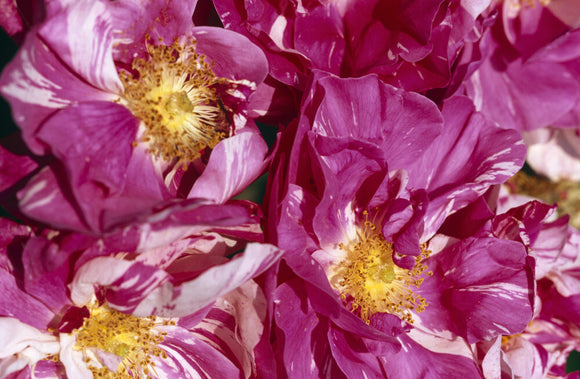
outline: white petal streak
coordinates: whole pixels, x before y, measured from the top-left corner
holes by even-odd
[[[68,334],[60,333],[60,340],[61,348],[59,358],[65,367],[66,373],[68,378],[88,379],[92,379],[93,377],[84,360],[82,351],[75,349],[76,337],[72,334]]]
[[[279,15],[276,19],[272,25],[270,29],[269,35],[272,40],[277,46],[281,48],[285,48],[283,40],[284,38],[284,34],[287,24],[287,20],[283,15]]]
[[[507,300],[520,299],[527,299],[529,295],[529,291],[527,287],[526,288],[510,283],[501,282],[491,284],[470,286],[466,288],[458,289],[458,291],[475,292],[485,292]]]
[[[61,108],[71,103],[70,101],[59,98],[54,91],[62,88],[49,80],[36,69],[33,56],[30,49],[21,49],[20,53],[21,65],[20,70],[11,70],[6,84],[1,91],[24,103],[33,104],[48,108]],[[46,50],[46,45],[42,47]],[[15,120],[20,122],[24,120]]]
[[[100,257],[92,260],[78,269],[73,281],[70,285],[71,293],[71,298],[74,303],[81,306],[89,303],[94,295],[94,285],[99,284],[105,286],[112,283],[123,275],[134,263],[109,257]]]
[[[112,30],[111,15],[106,12],[106,7],[102,2],[86,1],[80,3],[68,12],[67,24],[69,31],[63,38],[68,38],[68,44],[71,50],[71,56],[73,68],[85,76],[91,84],[114,93],[121,93],[122,85],[116,73],[117,71],[112,56]],[[89,44],[86,39],[78,36],[95,35],[101,37],[88,39]]]
[[[198,371],[198,369],[201,369],[201,365],[194,367],[183,357],[183,351],[178,351],[167,345],[163,345],[163,348],[167,353],[170,358],[163,360],[163,364],[168,366],[175,370],[174,372],[166,371],[161,370],[159,366],[155,368],[156,377],[160,379],[164,378],[169,379],[175,378],[175,372],[183,371],[189,374],[189,378],[196,379],[207,378],[210,376],[203,372],[203,377]]]
[[[218,297],[226,294],[264,271],[281,257],[282,252],[274,246],[265,244],[251,243],[246,248],[245,252],[239,258],[235,258],[227,263],[210,268],[195,279],[175,287],[169,282],[164,283],[149,294],[139,305],[133,313],[138,316],[147,316],[153,314],[164,317],[180,317],[188,315],[214,302]]]
[[[25,367],[34,365],[38,361],[43,359],[49,354],[57,354],[59,350],[59,345],[56,337],[47,333],[41,331],[14,318],[8,317],[0,317],[0,377],[4,378],[11,373],[20,370]]]

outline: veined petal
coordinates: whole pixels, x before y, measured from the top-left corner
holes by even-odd
[[[316,205],[318,200],[312,195],[296,185],[290,184],[286,195],[279,206],[280,210],[280,216],[277,223],[280,227],[278,233],[278,243],[284,246],[286,250],[285,256],[287,260],[289,254],[301,256],[305,250],[316,250],[318,249],[313,240],[313,228],[312,221],[314,217]],[[297,259],[303,261],[301,257]]]
[[[168,282],[158,287],[149,294],[145,298],[134,311],[134,315],[148,315],[153,314],[166,317],[178,317],[190,314],[214,302],[216,298],[229,292],[247,281],[263,272],[282,256],[282,252],[272,245],[249,243],[243,253],[224,264],[210,268],[194,279],[176,286]]]
[[[278,327],[282,330],[285,336],[284,341],[284,351],[283,355],[284,365],[289,376],[293,378],[306,377],[321,377],[324,364],[330,357],[328,343],[323,336],[328,327],[328,320],[318,317],[310,303],[308,297],[301,297],[298,293],[302,288],[294,288],[288,283],[284,283],[275,290],[274,297],[275,311],[274,313]],[[321,338],[316,338],[315,334],[322,334]]]
[[[119,259],[112,257],[99,257],[90,261],[78,269],[70,285],[72,302],[78,305],[84,305],[90,303],[94,295],[96,287],[101,287],[105,289],[105,297],[110,305],[116,309],[126,313],[130,312],[137,306],[137,302],[153,289],[168,280],[168,276],[164,271],[152,266],[148,266],[138,262]]]
[[[448,215],[468,205],[485,192],[491,185],[503,183],[520,169],[525,159],[526,149],[519,133],[512,130],[503,130],[493,125],[480,114],[475,112],[471,101],[462,97],[454,97],[444,103],[443,116],[445,120],[445,127],[438,139],[423,156],[421,165],[429,175],[414,175],[421,180],[411,179],[411,184],[424,185],[429,189],[429,204],[426,217],[426,237],[432,236]]]
[[[101,204],[106,197],[118,195],[123,189],[127,171],[133,148],[131,144],[135,138],[138,122],[124,106],[108,102],[86,102],[81,104],[70,106],[60,111],[44,124],[38,135],[40,139],[50,146],[53,153],[66,167],[71,187],[88,223],[96,229],[102,229],[103,225],[99,225],[103,211]]]
[[[423,154],[439,133],[442,125],[442,117],[436,106],[428,99],[420,95],[404,91],[383,83],[375,75],[354,79],[341,79],[329,76],[320,79],[317,85],[324,89],[325,94],[312,125],[312,130],[319,134],[341,137],[351,136],[357,139],[374,143],[381,147],[390,170],[401,169],[410,170],[417,162],[417,157]]]
[[[234,80],[249,80],[257,85],[265,79],[268,73],[268,63],[264,54],[260,48],[248,40],[247,37],[229,30],[215,27],[195,27],[193,30],[193,36],[197,38],[197,48],[199,52],[206,55],[210,60],[214,62],[213,71],[218,76]]]
[[[248,225],[254,225],[259,222],[254,206],[245,202],[238,203],[234,202],[222,205],[207,204],[206,200],[191,199],[161,210],[150,215],[139,223],[120,231],[112,236],[116,239],[124,239],[126,235],[133,235],[138,240],[137,251],[142,251],[164,246],[187,236],[206,232],[212,228],[223,230],[227,235],[229,231],[235,231],[236,227],[242,227]]]
[[[36,298],[44,304],[56,314],[70,304],[65,286],[68,279],[70,252],[47,239],[39,237],[31,236],[24,244],[21,257],[22,269],[24,273],[22,281],[24,290],[30,295]]]
[[[126,170],[131,156],[132,148],[131,144],[134,140],[137,132],[138,122],[126,108],[118,104],[107,102],[83,102],[85,103],[70,106],[58,112],[45,123],[38,133],[39,138],[51,147],[52,152],[67,167],[72,187],[74,192],[91,182],[103,186],[106,192],[112,194],[118,193],[122,190]]]
[[[59,12],[47,21],[38,31],[39,35],[56,55],[65,63],[72,72],[78,75],[89,84],[96,88],[112,94],[121,94],[123,90],[113,59],[112,52],[113,38],[112,33],[113,27],[111,15],[107,12],[105,3],[99,1],[81,0],[68,5],[66,11]]]
[[[264,294],[258,285],[253,281],[248,281],[233,291],[219,298],[207,315],[200,323],[195,326],[194,331],[200,338],[210,341],[226,356],[239,367],[243,368],[246,378],[252,377],[256,370],[255,354],[254,350],[264,332],[264,325],[267,306]]]
[[[45,166],[30,180],[26,184],[26,186],[17,192],[20,209],[24,214],[32,219],[39,220],[50,220],[51,226],[58,228],[78,230],[82,230],[87,227],[83,218],[78,210],[77,205],[72,196],[69,196],[69,187],[62,188],[58,178],[62,175],[66,175],[60,167]]]
[[[212,151],[208,164],[201,176],[195,182],[187,198],[203,198],[212,200],[216,203],[220,204],[234,196],[244,189],[261,174],[265,166],[265,158],[267,151],[267,145],[257,130],[251,130],[233,136],[220,142]]]
[[[44,304],[39,300],[23,291],[18,286],[14,273],[9,271],[5,266],[0,269],[0,292],[2,295],[0,298],[0,315],[12,317],[40,329],[46,328],[54,317],[54,313]],[[2,258],[7,260],[4,254]],[[17,302],[18,306],[14,306]]]
[[[530,131],[553,123],[570,111],[575,104],[578,94],[578,84],[569,72],[561,63],[536,60],[525,62],[520,58],[508,62],[498,54],[492,54],[469,79],[466,83],[467,94],[473,99],[477,109],[497,123],[503,128]]]
[[[327,7],[318,7],[311,9],[304,13],[298,13],[295,18],[293,27],[300,32],[293,35],[294,39],[292,44],[295,49],[311,59],[313,67],[339,75],[342,62],[343,62],[347,43],[344,35],[345,27],[336,6],[329,6]],[[272,38],[282,33],[277,31],[288,22],[283,15],[279,15],[270,31],[270,38]],[[330,3],[333,5],[337,3]],[[294,33],[287,33],[291,35]]]
[[[160,38],[168,44],[177,36],[187,36],[191,35],[192,26],[191,17],[198,1],[177,0],[173,1],[159,0],[152,0],[144,2],[140,0],[128,0],[120,2],[105,2],[107,10],[110,15],[113,30],[112,34],[115,39],[113,51],[115,61],[121,61],[129,64],[135,56],[145,52],[145,45],[151,36],[154,39]]]
[[[375,145],[349,138],[342,138],[322,136],[309,133],[309,140],[311,147],[312,160],[319,159],[324,181],[324,193],[316,207],[316,213],[312,221],[314,230],[322,246],[335,245],[344,239],[349,231],[345,229],[354,222],[354,204],[359,197],[367,197],[386,175],[387,168],[380,149]],[[363,203],[369,199],[361,199]]]
[[[42,361],[37,362],[34,368],[34,377],[40,379],[46,378],[47,379],[51,379],[63,374],[65,370],[63,368],[59,363],[52,361],[44,360],[40,360]]]
[[[329,328],[328,335],[328,340],[332,354],[335,359],[337,364],[345,374],[347,378],[366,378],[381,377],[383,373],[380,362],[375,355],[368,351],[358,336],[338,330],[334,328]]]
[[[386,373],[386,376],[390,378],[404,378],[409,377],[418,378],[435,379],[443,377],[452,378],[460,378],[464,377],[475,378],[481,378],[481,375],[478,368],[473,360],[462,355],[452,353],[432,351],[429,345],[424,346],[414,340],[406,334],[401,334],[399,337],[402,347],[398,354],[379,358]]]
[[[66,66],[60,58],[41,38],[38,34],[37,29],[33,29],[28,35],[23,45],[16,56],[5,68],[0,78],[0,91],[10,104],[15,122],[21,128],[23,138],[31,150],[35,153],[41,155],[45,153],[45,146],[35,139],[35,133],[42,122],[56,110],[67,106],[71,104],[87,100],[100,100],[111,101],[119,96],[96,87],[79,78],[76,73]]]
[[[528,257],[524,245],[519,242],[493,238],[469,238],[456,243],[424,262],[435,273],[423,283],[418,292],[426,298],[429,305],[426,311],[420,315],[421,323],[428,330],[437,331],[448,330],[463,337],[470,343],[493,338],[499,335],[515,334],[521,332],[531,320],[533,313],[534,294],[533,269],[535,265],[532,258]]]
[[[241,370],[215,348],[201,339],[195,337],[190,331],[177,327],[159,327],[158,329],[168,333],[164,338],[163,344],[158,345],[167,352],[168,357],[164,359],[155,359],[155,368],[159,378],[165,378],[169,379],[177,377],[190,377],[189,375],[197,374],[197,378],[205,378],[209,379],[219,377],[237,378],[241,376]]]

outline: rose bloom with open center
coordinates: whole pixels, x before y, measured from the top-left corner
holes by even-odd
[[[37,230],[5,220],[0,223],[0,285],[4,290],[0,300],[0,377],[46,377],[65,376],[71,378],[114,377],[215,377],[221,375],[232,377],[251,377],[256,370],[254,349],[262,333],[266,302],[261,290],[251,279],[265,270],[280,257],[281,253],[275,246],[247,242],[257,232],[243,223],[251,224],[251,219],[243,209],[230,206],[215,205],[176,210],[167,218],[156,215],[156,220],[127,228],[103,238],[51,230]]]
[[[29,152],[16,154],[9,159],[19,168],[9,181],[13,184],[19,182],[8,195],[15,196],[21,216],[56,227],[100,233],[121,225],[174,198],[202,198],[214,203],[223,203],[241,191],[261,174],[265,166],[267,147],[255,124],[248,116],[250,98],[267,74],[268,67],[265,55],[244,36],[218,28],[193,26],[191,19],[195,2],[183,1],[118,2],[100,1],[51,2],[46,19],[30,30],[16,57],[4,70],[0,79],[0,91],[11,105],[14,118]],[[2,151],[3,159],[12,152],[9,147]]]
[[[469,344],[511,331],[522,331],[532,317],[534,287],[528,281],[533,272],[532,260],[521,242],[484,235],[458,240],[433,239],[437,231],[448,216],[469,205],[494,184],[503,182],[517,171],[524,161],[525,149],[517,132],[495,127],[477,112],[467,98],[453,98],[445,103],[441,112],[425,97],[386,85],[374,75],[350,80],[318,72],[302,105],[302,117],[282,134],[281,147],[274,162],[270,183],[267,238],[286,251],[278,275],[273,301],[276,340],[281,370],[291,377],[314,377],[322,375],[337,377],[373,377],[407,375],[414,377],[431,377],[457,372],[479,375]]]

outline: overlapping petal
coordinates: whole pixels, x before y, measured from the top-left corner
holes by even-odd
[[[98,1],[55,4],[46,20],[31,30],[17,56],[3,73],[0,88],[12,106],[16,123],[21,128],[24,141],[34,154],[49,156],[50,168],[44,167],[43,178],[28,178],[28,184],[18,188],[19,211],[29,218],[60,227],[81,231],[103,233],[147,213],[171,199],[186,198],[197,178],[204,177],[190,197],[205,197],[222,203],[239,193],[264,171],[267,148],[252,120],[248,120],[249,98],[266,77],[268,65],[262,51],[240,34],[213,27],[194,27],[183,11],[195,5],[187,2],[153,2],[147,5],[145,13],[135,9],[136,3],[116,4]],[[207,59],[207,70],[223,79],[211,89],[218,92],[217,108],[228,128],[219,138],[232,136],[232,140],[218,144],[219,139],[194,155],[195,162],[175,160],[159,155],[151,136],[144,137],[144,129],[149,121],[134,100],[128,80],[138,70],[139,62],[156,62],[155,53],[160,47],[151,43],[154,36],[162,39],[156,43],[185,43],[198,51],[195,59]],[[177,78],[164,77],[163,81],[171,80],[178,86],[188,78],[185,72],[166,71]],[[49,215],[57,209],[67,216],[51,222]],[[229,173],[225,182],[219,180],[224,170]],[[214,155],[210,153],[215,144],[222,145]],[[140,25],[145,18],[150,24]],[[211,167],[203,174],[208,163]],[[184,173],[188,165],[190,173]]]

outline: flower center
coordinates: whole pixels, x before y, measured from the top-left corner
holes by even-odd
[[[167,358],[166,352],[156,345],[162,342],[167,333],[156,331],[154,326],[175,324],[171,321],[160,321],[154,316],[140,318],[133,315],[119,312],[104,305],[99,307],[89,306],[90,317],[86,318],[82,326],[75,331],[76,337],[75,349],[82,350],[88,367],[95,377],[125,378],[144,377],[150,377],[150,372],[155,371],[153,357]],[[118,356],[120,361],[115,371],[103,359],[98,350]]]
[[[347,244],[349,245],[340,244],[339,248],[346,251],[346,258],[337,265],[336,273],[339,277],[337,289],[341,292],[341,297],[345,300],[351,300],[352,312],[360,312],[360,316],[366,323],[370,323],[371,316],[378,312],[385,312],[393,314],[410,323],[414,322],[411,311],[422,312],[428,304],[424,298],[414,293],[411,287],[419,288],[424,279],[420,276],[428,267],[421,261],[429,256],[430,252],[425,245],[421,245],[421,254],[416,258],[414,267],[409,271],[396,265],[393,260],[394,249],[392,244],[386,241],[375,225],[367,219],[362,229],[357,230],[357,239]],[[432,272],[426,274],[431,277]]]
[[[148,45],[149,59],[138,58],[134,60],[132,66],[134,73],[120,72],[120,77],[125,89],[124,98],[128,107],[136,117],[140,119],[146,128],[141,140],[148,143],[149,153],[167,160],[177,159],[181,163],[191,162],[200,156],[203,149],[212,148],[229,133],[229,125],[216,93],[216,87],[220,84],[225,83],[227,79],[217,78],[203,56],[195,52],[195,42],[185,46],[176,41],[171,45]]]

